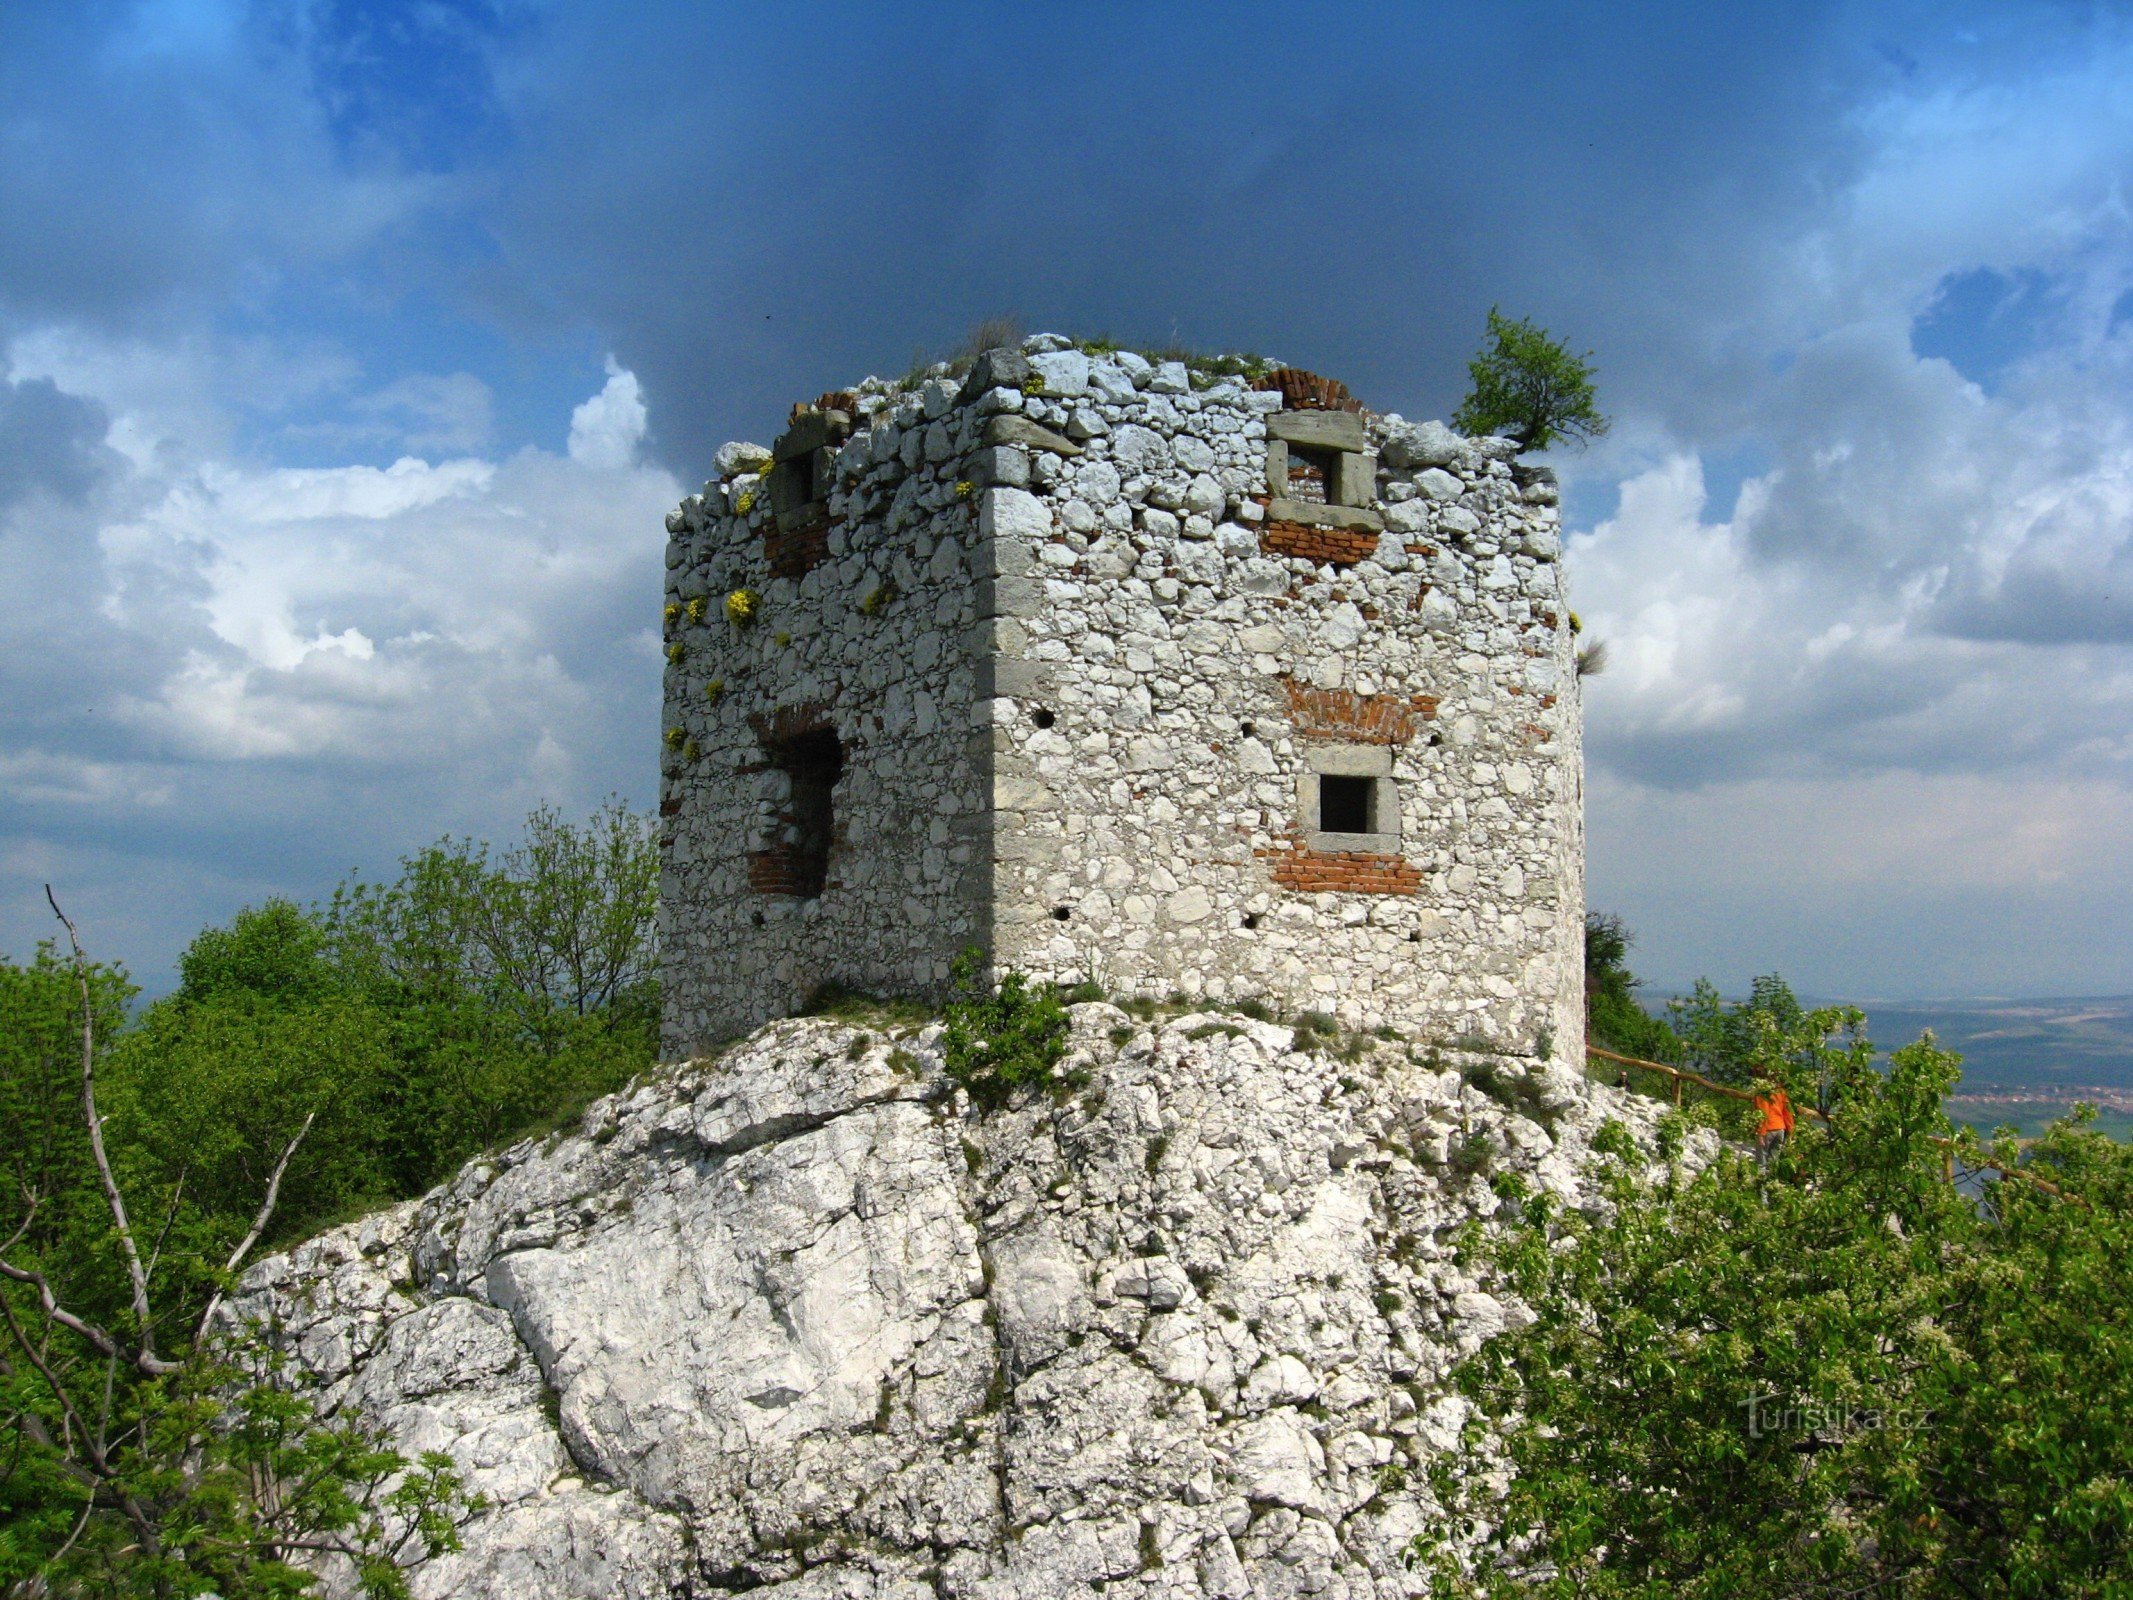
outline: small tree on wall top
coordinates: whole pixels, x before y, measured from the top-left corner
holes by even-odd
[[[1455,427],[1467,435],[1502,434],[1516,441],[1521,450],[1541,450],[1563,440],[1583,443],[1608,431],[1609,421],[1596,407],[1590,352],[1578,357],[1529,319],[1510,320],[1491,307],[1487,321],[1488,345],[1468,364],[1473,387],[1452,420]]]

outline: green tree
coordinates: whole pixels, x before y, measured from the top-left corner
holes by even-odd
[[[1460,1370],[1475,1452],[1441,1462],[1433,1486],[1450,1516],[1486,1519],[1495,1530],[1483,1559],[1471,1565],[1424,1541],[1442,1592],[1534,1597],[2111,1596],[2133,1593],[2133,1490],[2124,1467],[2133,1430],[2133,1153],[2069,1121],[2031,1151],[2023,1170],[2047,1182],[2006,1179],[1970,1195],[1943,1176],[1952,1129],[1941,1109],[1958,1063],[1927,1036],[1880,1066],[1857,1029],[1825,1050],[1833,1094],[1830,1126],[1804,1124],[1788,1153],[1767,1170],[1730,1146],[1697,1171],[1683,1164],[1680,1122],[1669,1118],[1657,1163],[1612,1129],[1602,1207],[1572,1211],[1535,1198],[1494,1242],[1468,1241],[1534,1314],[1534,1322],[1491,1343]],[[1992,1152],[1962,1144],[1961,1161],[2017,1163],[2011,1138]],[[1506,1480],[1481,1444],[1499,1438]]]
[[[280,1198],[275,1241],[314,1228],[319,1222],[399,1197],[384,1130],[395,1067],[390,1019],[363,998],[325,992],[314,998],[280,1000],[237,989],[193,999],[180,994],[148,1009],[139,1027],[113,1043],[109,1070],[111,1110],[125,1132],[123,1164],[145,1183],[179,1189],[199,1227],[232,1240],[241,1232],[274,1165],[299,1130],[310,1128],[304,1159],[289,1171]]]
[[[1645,1060],[1672,1062],[1680,1060],[1681,1043],[1667,1023],[1645,1011],[1634,995],[1643,982],[1629,970],[1627,957],[1635,940],[1619,916],[1588,911],[1585,919],[1584,954],[1588,1032],[1593,1042]]]
[[[342,986],[328,958],[326,930],[319,918],[287,899],[271,898],[262,907],[242,909],[227,927],[203,930],[180,957],[180,1000],[202,1002],[234,995],[275,1002],[311,1002]]]
[[[561,1026],[566,1018],[606,1013],[637,1018],[656,1013],[656,918],[659,860],[656,820],[610,800],[582,827],[544,806],[530,814],[523,839],[497,858],[485,842],[449,837],[403,861],[400,879],[387,886],[352,880],[337,890],[325,914],[326,939],[336,964],[368,990],[428,1000],[476,995],[511,1012],[532,1032]]]
[[[222,1294],[251,1255],[372,1203],[421,1192],[478,1150],[567,1115],[651,1065],[656,1044],[656,828],[613,802],[580,825],[542,807],[509,849],[449,838],[407,859],[389,884],[346,883],[325,909],[274,899],[200,934],[179,959],[180,986],[128,1027],[125,975],[44,946],[29,965],[0,964],[0,1565],[0,1592],[40,1596],[279,1596],[310,1592],[317,1560],[340,1560],[370,1595],[404,1594],[406,1566],[447,1547],[468,1503],[443,1457],[408,1462],[361,1429],[319,1417],[274,1361],[266,1331],[228,1329],[218,1317]]]
[[[1669,1019],[1686,1059],[1698,1071],[1720,1082],[1743,1086],[1760,1076],[1778,1075],[1817,1104],[1825,1051],[1834,1035],[1854,1035],[1864,1025],[1863,1015],[1850,1008],[1809,1012],[1781,976],[1771,974],[1753,978],[1746,1001],[1728,1003],[1707,980],[1698,980],[1687,998],[1668,1003]]]
[[[87,976],[97,1038],[113,1038],[122,1026],[135,989],[120,968],[93,965],[80,973],[45,942],[26,966],[0,962],[0,1217],[12,1216],[23,1224],[23,1240],[39,1252],[52,1250],[82,1229],[99,1226],[103,1203],[94,1190],[87,1134],[81,1118],[81,980]],[[86,1285],[69,1279],[69,1292],[80,1292]]]
[[[0,1588],[27,1596],[194,1597],[257,1600],[312,1592],[316,1562],[338,1557],[372,1600],[406,1596],[406,1567],[455,1546],[457,1525],[476,1508],[444,1456],[410,1462],[356,1425],[322,1422],[255,1335],[217,1322],[222,1293],[271,1227],[284,1181],[318,1114],[305,1113],[243,1204],[251,1221],[234,1243],[199,1222],[216,1214],[185,1195],[185,1182],[137,1182],[127,1147],[114,1142],[99,1092],[121,980],[87,962],[66,922],[71,954],[63,963],[47,948],[30,969],[9,969],[0,989],[36,1047],[3,1056],[21,1093],[6,1102],[40,1137],[36,1159],[18,1161],[0,1253]],[[63,973],[75,1001],[63,1033],[54,1026],[52,978]],[[57,1105],[61,1037],[68,1046],[71,1108]],[[79,1128],[79,1138],[58,1138],[59,1121]],[[195,1165],[214,1167],[217,1152],[197,1152]]]
[[[1590,352],[1578,357],[1528,319],[1508,320],[1492,307],[1487,318],[1487,343],[1469,364],[1472,389],[1452,419],[1454,427],[1469,435],[1505,434],[1523,450],[1543,450],[1563,440],[1581,443],[1606,433],[1610,424],[1597,408]]]

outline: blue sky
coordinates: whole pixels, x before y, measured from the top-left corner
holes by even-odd
[[[503,837],[533,803],[653,796],[661,517],[727,437],[768,438],[791,401],[953,344],[976,319],[1266,353],[1341,377],[1378,409],[1446,415],[1490,305],[1533,316],[1596,355],[1614,433],[1562,470],[1576,602],[1615,663],[1588,687],[1591,898],[1637,928],[1640,965],[1664,983],[1781,970],[1812,992],[1875,996],[2133,991],[2133,94],[2133,22],[2120,7],[2062,5],[631,5],[435,0],[24,4],[0,12],[0,951],[22,955],[44,931],[40,884],[60,885],[102,949],[158,982],[192,931],[272,892],[311,898],[448,830]]]

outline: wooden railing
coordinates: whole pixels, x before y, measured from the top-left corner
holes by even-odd
[[[1683,1084],[1692,1084],[1708,1092],[1753,1104],[1757,1097],[1754,1092],[1718,1082],[1684,1068],[1625,1055],[1599,1046],[1588,1044],[1587,1055],[1600,1060],[1661,1074],[1673,1080],[1672,1100],[1677,1107],[1682,1104]],[[1989,1170],[2030,1184],[2043,1191],[2087,1208],[2087,1201],[2027,1168],[2009,1166],[1988,1158],[1976,1159],[1973,1170]],[[1943,1174],[1949,1182],[1955,1181],[1957,1142],[1937,1135],[1931,1141],[1943,1151]],[[1828,1124],[1831,1119],[1817,1108],[1796,1108],[1797,1112]]]

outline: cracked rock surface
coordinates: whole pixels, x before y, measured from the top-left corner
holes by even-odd
[[[1506,1170],[1581,1203],[1589,1138],[1610,1115],[1644,1136],[1659,1108],[1544,1062],[1429,1055],[1389,1041],[1345,1059],[1295,1049],[1288,1027],[1205,1014],[1153,1023],[1092,1003],[1071,1008],[1082,1090],[980,1117],[942,1078],[933,1032],[797,1018],[591,1107],[577,1131],[473,1161],[447,1186],[256,1265],[232,1314],[269,1319],[332,1410],[365,1416],[407,1451],[446,1450],[489,1505],[464,1531],[465,1550],[417,1569],[417,1594],[502,1600],[762,1594],[792,1600],[924,1597],[1414,1595],[1426,1590],[1401,1553],[1433,1521],[1420,1470],[1434,1452],[1456,1448],[1464,1410],[1440,1388],[1453,1362],[1519,1315],[1453,1262],[1451,1230],[1499,1206],[1488,1175]]]

